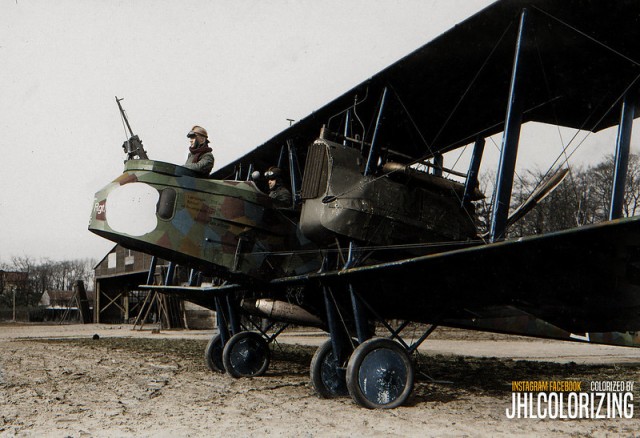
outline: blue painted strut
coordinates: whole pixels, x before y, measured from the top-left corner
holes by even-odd
[[[476,139],[476,140],[465,184],[465,188],[461,207],[464,207],[470,200],[472,191],[475,189],[478,183],[478,175],[485,144],[485,139],[480,137]]]
[[[377,143],[376,141],[381,122],[387,94],[387,87],[385,87],[383,92],[379,109],[377,117],[374,131],[372,140],[364,173],[364,176],[367,176],[373,173],[378,159]]]
[[[618,131],[614,167],[614,174],[612,190],[612,194],[609,217],[610,220],[621,218],[623,209],[625,188],[628,165],[632,127],[635,111],[634,103],[631,99],[631,93],[626,94],[622,105],[621,116]]]
[[[150,285],[154,284],[155,270],[156,270],[157,262],[157,258],[156,256],[152,256],[148,273],[146,285]]]
[[[494,200],[490,234],[491,242],[504,238],[509,210],[520,132],[522,121],[522,107],[518,91],[519,72],[522,67],[522,53],[526,28],[527,9],[523,9],[521,13],[517,40],[512,71],[505,125],[503,136],[502,147],[496,183],[496,195]]]

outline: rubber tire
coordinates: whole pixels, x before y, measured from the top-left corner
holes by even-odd
[[[363,343],[355,349],[348,362],[346,378],[348,391],[352,398],[358,405],[371,409],[390,409],[395,408],[405,403],[412,393],[414,384],[414,369],[413,362],[403,346],[393,340],[382,338],[374,338]],[[380,398],[385,395],[394,397],[390,399]],[[372,380],[374,384],[368,384],[368,380]],[[391,383],[391,392],[387,387]]]
[[[219,334],[212,337],[206,347],[204,354],[205,362],[209,370],[213,372],[221,373],[225,373],[224,363],[222,357],[224,348],[221,342],[221,338],[220,334]]]
[[[270,350],[267,342],[258,332],[244,331],[231,337],[224,348],[222,356],[224,367],[227,373],[234,378],[247,377],[254,377],[263,375],[268,368],[270,361]],[[247,359],[253,362],[257,362],[254,364],[247,363]]]
[[[349,393],[346,384],[346,374],[339,376],[340,371],[336,369],[336,363],[333,359],[333,349],[331,340],[326,340],[316,351],[311,362],[310,369],[310,375],[312,384],[315,390],[321,398],[334,398],[347,396]],[[330,386],[327,385],[327,378],[334,378],[335,385]],[[334,363],[329,364],[328,360],[330,360]]]

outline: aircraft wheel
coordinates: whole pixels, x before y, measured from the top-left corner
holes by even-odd
[[[224,345],[223,347],[221,340],[221,336],[219,334],[212,337],[209,342],[205,350],[204,356],[206,365],[211,371],[215,372],[224,373],[225,371],[223,360],[222,358]]]
[[[259,333],[247,331],[243,331],[231,337],[225,346],[222,355],[224,367],[228,374],[235,378],[262,376],[266,371],[270,362],[270,352],[268,343]]]
[[[312,384],[317,393],[323,398],[334,398],[348,395],[348,390],[346,384],[346,377],[344,368],[340,369],[339,365],[334,357],[333,349],[331,340],[328,340],[319,347],[316,351],[311,362],[310,373]]]
[[[370,409],[388,409],[397,407],[403,404],[412,393],[414,382],[414,369],[412,361],[405,349],[398,343],[389,339],[379,338],[374,338],[363,343],[355,349],[348,362],[346,377],[347,387],[350,395],[357,404]]]

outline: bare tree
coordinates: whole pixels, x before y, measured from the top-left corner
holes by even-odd
[[[609,215],[613,182],[614,164],[614,155],[609,155],[601,162],[584,170],[581,174],[576,189],[580,196],[580,206],[576,214],[579,219],[577,224],[581,225],[600,222],[608,219]],[[623,202],[623,217],[634,216],[640,212],[640,156],[630,153]]]
[[[585,168],[574,167],[566,179],[532,211],[508,229],[508,237],[514,237],[539,234],[600,222],[608,219],[611,199],[614,163],[614,156],[607,156],[601,163]],[[640,155],[630,154],[623,207],[624,217],[633,216],[640,213]],[[512,209],[518,208],[540,184],[544,177],[543,171],[528,171],[514,180],[512,195]],[[491,197],[476,204],[476,210],[479,215],[479,229],[482,234],[489,229],[491,218]],[[485,176],[481,181],[486,193],[490,192],[485,188],[493,186],[493,178]]]
[[[490,232],[491,221],[494,190],[495,172],[489,172],[481,175],[479,179],[479,184],[486,197],[475,203],[475,209],[477,216],[477,227],[480,235]]]
[[[27,256],[18,257],[14,256],[11,261],[11,270],[17,272],[26,273],[28,278],[25,290],[17,291],[16,298],[16,304],[24,306],[35,306],[39,301],[43,291],[44,291],[40,286],[47,280],[42,278],[42,273],[38,262],[31,257]]]
[[[58,261],[52,261],[46,258],[38,260],[28,256],[12,257],[11,263],[4,266],[6,271],[26,273],[29,279],[16,292],[16,305],[32,307],[37,305],[46,290],[72,290],[74,281],[83,280],[89,289],[93,283],[93,268],[96,260],[89,259]],[[7,295],[14,292],[5,290],[4,284],[0,284],[0,306],[7,306],[13,298]]]

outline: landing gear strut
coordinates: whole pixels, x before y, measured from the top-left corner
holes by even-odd
[[[317,351],[311,363],[311,381],[319,395],[326,398],[346,395],[345,390],[358,405],[372,409],[388,409],[397,407],[405,403],[412,394],[415,376],[414,365],[411,355],[437,326],[433,325],[415,342],[410,346],[401,339],[400,332],[409,324],[408,320],[395,330],[360,296],[350,284],[348,288],[349,295],[337,300],[330,287],[324,285],[323,290],[330,341],[325,342]],[[373,338],[374,333],[369,324],[371,320],[381,322],[391,333],[390,338]],[[346,269],[354,263],[355,245],[350,244]],[[351,339],[350,333],[355,329],[357,336],[357,343]],[[354,316],[345,320],[343,315]]]
[[[310,371],[312,384],[317,393],[323,398],[333,398],[347,396],[348,392],[346,380],[346,371],[344,367],[336,358],[333,351],[332,341],[328,340],[322,345],[316,351],[311,362]]]
[[[270,351],[269,344],[289,325],[283,325],[270,336],[267,332],[274,327],[275,323],[270,324],[267,328],[263,329],[251,321],[250,322],[257,331],[249,331],[240,321],[236,304],[230,296],[222,295],[215,298],[218,332],[209,342],[205,350],[205,363],[211,371],[216,372],[227,373],[234,378],[262,376],[267,370],[270,363]]]
[[[406,327],[407,323],[403,324],[399,330],[394,330],[387,323],[383,322],[397,341],[389,338],[374,338],[368,325],[368,320],[364,312],[365,305],[373,313],[365,302],[351,290],[354,306],[354,322],[360,343],[356,341],[345,342],[347,323],[342,319],[342,324],[332,323],[334,317],[338,314],[336,300],[326,300],[330,335],[331,339],[323,344],[317,351],[311,363],[311,380],[316,391],[321,397],[328,398],[349,395],[358,405],[371,409],[389,409],[403,405],[412,394],[415,376],[414,364],[411,355],[436,327],[432,325],[424,336],[412,345],[407,345],[399,336],[401,330]],[[332,295],[330,290],[325,290],[325,294]],[[381,320],[376,314],[376,319]]]

